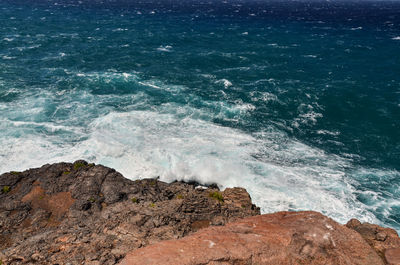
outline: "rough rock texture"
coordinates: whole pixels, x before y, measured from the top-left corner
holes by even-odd
[[[198,265],[291,264],[329,264],[333,265],[350,264],[377,265],[383,264],[400,265],[400,239],[394,230],[352,219],[344,226],[319,213],[313,212],[282,212],[259,216],[259,208],[252,204],[249,194],[242,188],[227,189],[221,193],[215,185],[207,188],[199,187],[195,184],[177,182],[169,184],[153,179],[130,181],[112,169],[99,165],[89,164],[83,160],[72,163],[60,163],[20,172],[11,172],[0,175],[0,264],[117,264],[185,264]]]
[[[381,228],[373,225],[358,223],[350,229],[317,212],[281,212],[277,213],[246,218],[222,227],[211,227],[203,230],[179,240],[165,241],[130,252],[119,265],[169,264],[173,265],[177,264],[184,265],[224,265],[233,264],[237,265],[258,264],[280,265],[297,264],[310,265],[314,264],[347,265],[353,264],[372,265],[386,264],[385,259],[378,255],[387,248],[391,258],[398,258],[399,250],[390,247],[397,246],[398,236],[393,230]],[[385,239],[390,241],[385,246]],[[372,243],[368,244],[368,240],[372,240]]]
[[[259,209],[253,205],[247,192],[240,188],[227,189],[220,193],[216,187],[204,189],[195,187],[195,185],[179,182],[169,184],[153,179],[130,181],[114,170],[100,165],[89,164],[84,161],[78,161],[73,164],[69,163],[62,163],[47,165],[37,169],[32,169],[22,172],[11,172],[0,175],[0,261],[5,264],[114,264],[121,260],[128,251],[168,239],[177,239],[205,227],[225,224],[236,219],[259,214]]]
[[[374,224],[362,223],[356,219],[351,219],[346,225],[347,227],[352,229],[358,232],[365,240],[369,245],[375,249],[378,254],[384,259],[385,259],[388,264],[393,265],[400,265],[400,239],[396,231],[392,229],[388,228],[384,228]]]

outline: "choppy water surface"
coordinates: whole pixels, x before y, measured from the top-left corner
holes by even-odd
[[[247,188],[253,199],[265,212],[308,209],[320,211],[343,223],[352,217],[400,228],[400,2],[202,1],[34,1],[6,1],[0,3],[0,172],[24,169],[58,161],[72,161],[82,158],[115,168],[131,179],[160,176],[165,181],[194,179],[204,183],[216,182],[223,187],[240,186]]]

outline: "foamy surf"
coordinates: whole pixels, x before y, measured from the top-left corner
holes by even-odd
[[[352,167],[350,161],[339,157],[327,154],[320,150],[290,139],[283,133],[273,128],[255,135],[250,135],[234,129],[217,125],[206,121],[174,114],[164,114],[152,111],[131,111],[129,112],[112,112],[93,120],[84,131],[75,130],[82,140],[77,142],[64,142],[56,137],[43,137],[43,135],[31,135],[21,138],[1,139],[0,171],[20,170],[58,161],[72,161],[81,158],[115,168],[125,176],[132,179],[159,177],[164,181],[170,182],[176,180],[194,180],[202,184],[218,183],[222,188],[240,186],[247,188],[255,203],[261,207],[263,213],[285,210],[315,210],[320,211],[342,222],[354,217],[371,222],[378,222],[362,203],[358,202],[355,197],[355,190],[351,183],[347,183],[346,168]],[[35,126],[30,123],[17,123],[13,126]],[[53,129],[64,129],[58,125]]]
[[[314,210],[322,212],[343,223],[354,216],[364,221],[379,223],[371,208],[376,202],[386,200],[378,194],[371,198],[368,204],[364,204],[357,199],[361,192],[356,189],[359,180],[352,175],[353,166],[351,159],[329,154],[291,138],[287,134],[273,126],[254,133],[247,133],[238,129],[222,126],[212,122],[214,118],[236,122],[255,110],[255,106],[238,101],[234,104],[221,101],[204,101],[192,94],[190,101],[202,102],[199,108],[169,102],[156,107],[148,105],[153,91],[179,97],[188,88],[164,84],[158,80],[144,80],[136,73],[101,72],[83,73],[70,72],[67,80],[80,80],[82,88],[78,90],[61,91],[50,88],[37,97],[36,91],[32,91],[13,105],[1,102],[0,109],[2,115],[10,118],[1,120],[0,127],[4,133],[0,136],[0,172],[25,169],[49,163],[82,159],[112,167],[131,179],[160,177],[161,180],[169,182],[176,180],[195,181],[204,184],[217,183],[222,188],[240,186],[246,188],[264,213],[285,210]],[[106,84],[119,89],[127,94],[113,95],[93,94],[89,90]],[[305,114],[300,115],[299,122],[310,120],[315,123],[320,116],[312,114],[312,106],[304,105]],[[252,93],[251,96],[263,101],[277,101],[276,95],[269,93]],[[132,110],[116,111],[110,106],[116,102],[128,102]],[[44,113],[55,108],[60,118],[43,121]],[[326,130],[317,133],[337,135]],[[370,194],[366,191],[360,194],[366,197]],[[57,104],[61,99],[63,104]]]
[[[354,217],[400,229],[399,182],[398,112],[399,32],[398,25],[400,5],[391,2],[373,3],[323,2],[300,2],[290,6],[280,1],[257,1],[253,3],[230,3],[183,1],[144,3],[125,1],[79,3],[42,0],[28,6],[12,1],[0,1],[0,14],[4,25],[0,30],[0,171],[19,170],[59,161],[72,161],[82,158],[116,168],[129,178],[158,177],[166,181],[194,179],[202,183],[216,182],[223,187],[242,186],[248,189],[256,203],[266,212],[281,210],[319,210],[342,222]],[[339,12],[328,12],[331,7]]]

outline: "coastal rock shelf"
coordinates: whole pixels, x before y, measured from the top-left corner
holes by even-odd
[[[120,265],[158,264],[171,265],[179,264],[184,265],[215,265],[242,264],[287,265],[291,264],[312,265],[330,264],[335,265],[348,265],[352,264],[369,265],[400,264],[399,253],[399,238],[394,230],[369,224],[362,224],[353,219],[347,226],[354,229],[348,228],[317,212],[278,212],[278,213],[249,217],[236,222],[230,223],[222,227],[210,227],[182,239],[162,242],[143,248],[135,250],[127,255]]]
[[[153,179],[147,179],[132,181],[125,178],[113,169],[99,165],[89,164],[83,160],[72,163],[59,163],[21,172],[11,172],[0,175],[0,260],[5,264],[115,264],[124,257],[128,251],[164,240],[177,239],[208,226],[222,225],[239,218],[260,214],[259,208],[252,204],[249,194],[242,188],[227,189],[221,193],[216,186],[200,188],[193,184],[178,182],[169,184]]]
[[[272,214],[260,215],[260,209],[253,204],[247,191],[242,188],[230,188],[220,191],[216,185],[202,187],[195,183],[176,182],[168,184],[155,179],[129,180],[113,169],[79,160],[74,163],[59,163],[19,172],[10,172],[0,175],[0,264],[120,264],[124,265],[147,264],[225,265],[230,264],[364,264],[368,265],[391,264],[400,264],[400,239],[395,230],[351,219],[345,226],[317,212],[280,212]]]

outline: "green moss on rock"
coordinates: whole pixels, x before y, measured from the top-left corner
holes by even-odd
[[[87,166],[82,162],[75,162],[73,166],[75,170],[79,170],[77,169]]]
[[[215,192],[210,192],[209,195],[209,197],[217,200],[221,202],[225,201],[224,200],[223,197],[221,193],[217,191],[213,191]]]
[[[7,193],[11,191],[11,188],[9,186],[5,186],[2,188],[2,191],[3,193]]]

